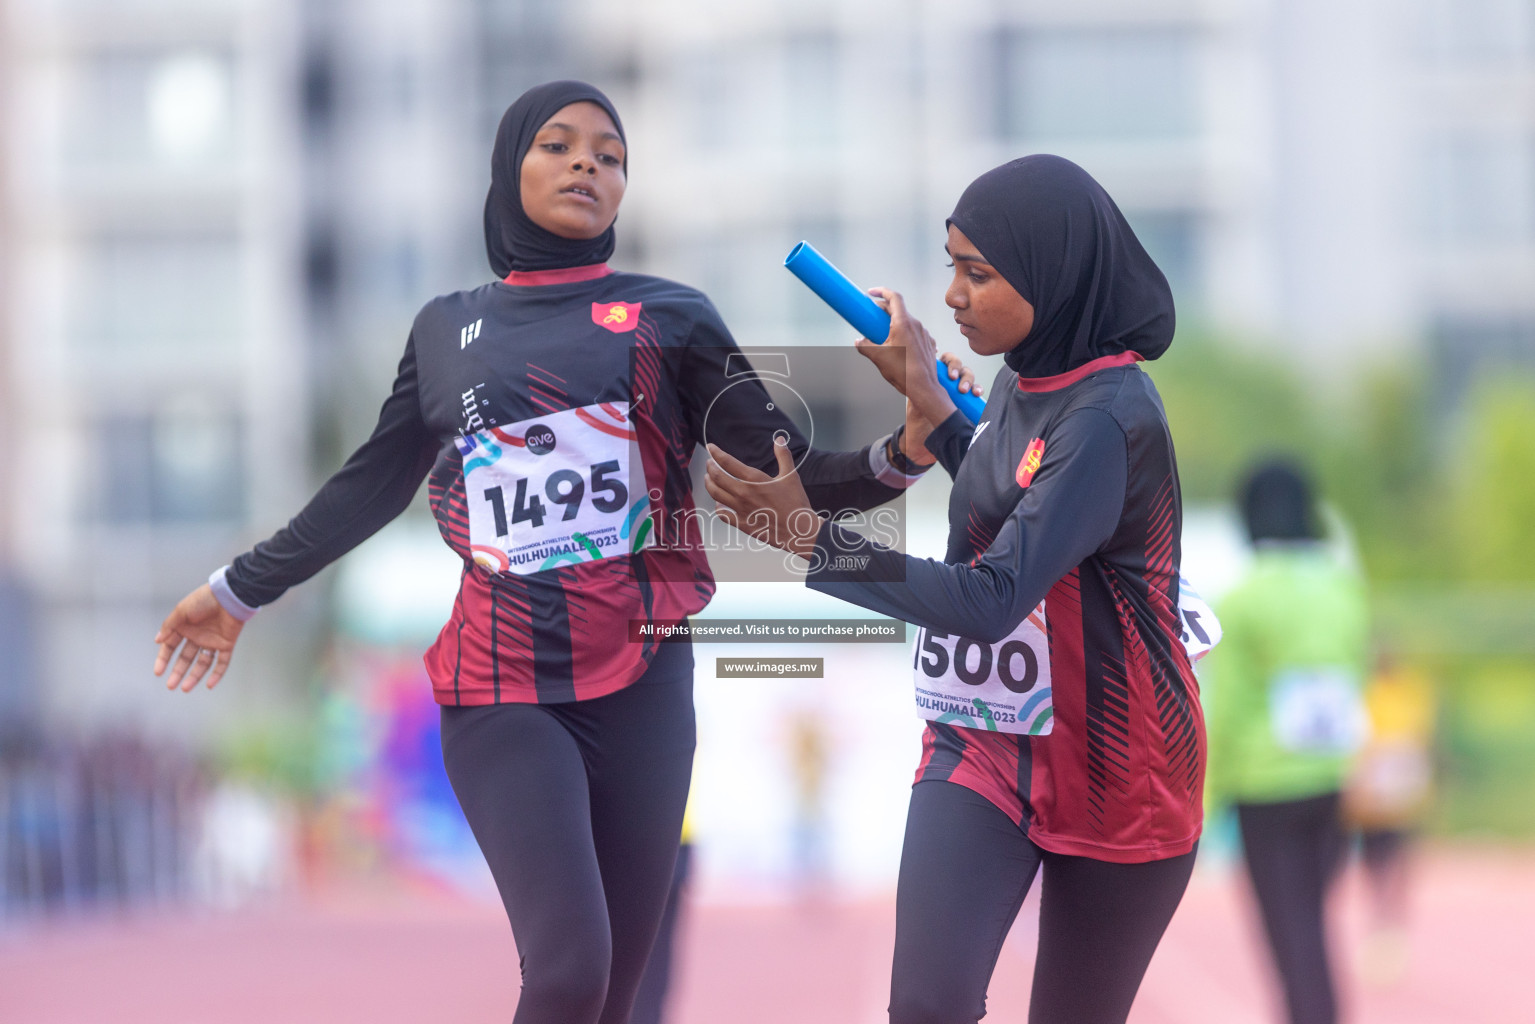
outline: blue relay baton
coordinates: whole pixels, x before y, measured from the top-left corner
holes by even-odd
[[[887,313],[834,266],[808,242],[802,241],[792,248],[783,265],[864,337],[882,345],[888,338],[891,319]],[[979,422],[985,405],[980,397],[972,393],[963,393],[958,390],[958,381],[949,378],[947,365],[938,360],[937,377],[961,412],[973,423]]]

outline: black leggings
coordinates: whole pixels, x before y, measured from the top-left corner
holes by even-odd
[[[1332,1024],[1337,1018],[1337,1003],[1326,939],[1324,911],[1326,893],[1340,865],[1345,844],[1340,814],[1340,798],[1337,792],[1302,800],[1261,804],[1238,804],[1237,809],[1245,859],[1278,973],[1291,1024]]]
[[[509,704],[442,709],[442,740],[447,773],[500,892],[519,952],[522,983],[514,1024],[622,1024],[626,1021],[666,904],[678,849],[695,742],[692,651],[686,643],[666,643],[640,681],[616,693],[585,701],[549,705]]]
[[[1140,864],[1119,864],[1043,851],[999,809],[972,790],[944,781],[923,781],[913,788],[898,882],[896,935],[890,1015],[893,1024],[973,1024],[985,1014],[986,991],[1004,940],[1040,865],[1044,864],[1038,946],[1028,1020],[1033,1024],[1123,1024],[1148,964],[1184,892],[1193,867],[1194,853]]]

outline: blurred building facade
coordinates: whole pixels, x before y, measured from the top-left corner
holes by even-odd
[[[298,109],[293,100],[299,29],[293,3],[16,0],[5,5],[5,317],[7,400],[4,569],[23,581],[35,614],[30,639],[38,667],[33,714],[98,728],[180,727],[209,716],[209,701],[168,705],[149,675],[154,630],[173,602],[246,543],[254,524],[274,523],[304,496],[310,435],[301,308],[290,265],[302,224]],[[303,647],[302,602],[274,616],[277,634],[251,645],[253,676],[283,676]],[[263,679],[222,700],[222,718],[283,700],[285,687]]]
[[[793,242],[807,237],[862,283],[901,287],[948,348],[943,221],[965,183],[1022,152],[1055,151],[1082,162],[1110,189],[1176,288],[1183,325],[1277,344],[1320,376],[1406,349],[1428,357],[1453,396],[1475,362],[1535,364],[1535,1],[1515,0],[1085,0],[1081,3],[804,0],[749,4],[607,0],[6,0],[2,269],[5,275],[1,551],[38,609],[39,674],[49,708],[87,717],[140,712],[153,628],[170,603],[233,553],[280,523],[370,429],[416,309],[430,295],[486,280],[479,216],[496,119],[523,87],[554,77],[587,77],[609,91],[624,114],[631,139],[631,181],[615,263],[692,282],[710,293],[743,344],[841,343],[848,333],[778,267]],[[251,682],[222,706],[291,693],[318,600],[312,588],[267,611],[235,673]]]

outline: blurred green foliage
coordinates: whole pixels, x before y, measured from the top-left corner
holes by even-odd
[[[1532,793],[1535,789],[1535,677],[1528,660],[1474,659],[1456,667],[1453,686],[1447,686],[1440,722],[1440,792],[1430,824],[1437,831],[1498,837],[1524,837],[1532,832]]]
[[[296,720],[251,722],[227,735],[217,748],[217,759],[224,775],[295,798],[311,795],[318,789],[322,762],[319,730]]]
[[[1254,347],[1182,335],[1166,356],[1148,367],[1163,397],[1176,445],[1185,501],[1230,501],[1246,467],[1261,456],[1288,452],[1310,465],[1322,494],[1348,521],[1376,599],[1377,631],[1399,655],[1423,668],[1441,684],[1443,777],[1433,827],[1457,834],[1535,835],[1535,659],[1535,377],[1506,372],[1482,377],[1464,397],[1438,395],[1428,371],[1410,360],[1392,359],[1356,374],[1309,378]]]
[[[1504,378],[1484,383],[1471,406],[1465,440],[1453,467],[1456,500],[1454,514],[1455,539],[1461,567],[1469,578],[1490,581],[1528,583],[1535,579],[1535,468],[1535,383],[1528,379]]]

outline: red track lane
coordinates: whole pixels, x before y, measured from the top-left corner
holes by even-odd
[[[451,1021],[466,1024],[508,1020],[517,990],[515,946],[498,910],[406,882],[387,887],[348,888],[235,913],[162,913],[121,920],[58,921],[0,931],[0,1020],[10,1024],[233,1024]],[[894,910],[888,899],[853,904],[744,907],[717,903],[693,907],[683,933],[672,1024],[873,1024],[884,1020]],[[1421,867],[1412,935],[1412,970],[1395,988],[1367,985],[1350,968],[1345,979],[1346,1020],[1355,1024],[1502,1024],[1535,1019],[1535,930],[1535,853],[1435,851]],[[1231,876],[1199,875],[1153,962],[1131,1018],[1133,1024],[1267,1024],[1278,1021],[1241,889]],[[1034,942],[1027,908],[1001,956],[986,1022],[1024,1021]],[[1341,895],[1338,933],[1345,963],[1356,960],[1362,924],[1359,895],[1351,880]]]

